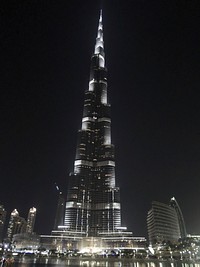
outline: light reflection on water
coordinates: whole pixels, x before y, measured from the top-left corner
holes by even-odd
[[[37,259],[38,258],[32,259],[22,258],[18,260],[20,261],[15,261],[14,267],[48,267],[61,267],[65,267],[69,266],[76,267],[200,267],[200,263],[189,262],[173,261],[161,261],[157,260],[151,261],[136,261],[129,259],[122,259],[124,260],[116,259],[109,259],[111,260],[103,259],[89,259],[91,260],[83,259],[67,259],[63,260],[59,259],[47,259],[49,258]]]

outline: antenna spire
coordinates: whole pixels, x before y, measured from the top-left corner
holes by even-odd
[[[102,15],[102,10],[101,8],[100,13],[98,28],[96,41],[94,54],[102,54],[100,55],[104,57],[104,47],[103,34],[103,30]]]

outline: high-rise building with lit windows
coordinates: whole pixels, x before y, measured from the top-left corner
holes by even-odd
[[[3,205],[0,205],[0,242],[2,242],[4,235],[5,223],[6,217],[6,213],[7,213]]]
[[[32,234],[34,229],[35,222],[36,216],[36,208],[32,207],[34,208],[30,208],[29,211],[27,221],[26,229],[26,233]]]
[[[178,218],[175,209],[171,206],[157,201],[153,201],[152,203],[152,207],[149,211],[147,217],[147,227],[148,231],[149,243],[152,245],[159,244],[165,241],[166,242],[170,241],[171,242],[177,242],[181,235]]]
[[[14,209],[11,213],[8,227],[7,232],[7,236],[10,240],[11,239],[13,235],[13,231],[15,222],[19,216],[19,214],[17,210],[18,209]]]
[[[12,241],[13,235],[21,233],[25,233],[26,229],[26,220],[24,218],[20,217],[18,212],[15,208],[11,213],[8,227],[7,232],[7,238],[11,241]]]
[[[111,122],[110,105],[107,96],[107,71],[105,63],[105,59],[103,35],[102,13],[101,11],[95,47],[91,60],[89,87],[85,92],[84,106],[82,120],[82,124],[81,128],[78,132],[78,139],[74,164],[74,171],[70,174],[67,198],[65,212],[64,224],[65,228],[86,236],[99,236],[110,233],[115,233],[121,228],[121,223],[120,189],[116,186],[115,177],[115,163],[114,146],[111,141]]]

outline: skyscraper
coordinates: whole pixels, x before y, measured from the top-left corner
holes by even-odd
[[[18,212],[15,208],[11,213],[11,214],[10,218],[7,232],[7,236],[10,241],[12,241],[13,235],[20,233],[25,233],[26,227],[26,220],[24,218],[20,217]]]
[[[36,208],[32,207],[34,208],[30,208],[29,211],[27,220],[26,233],[32,234],[34,229],[35,220],[36,216]]]
[[[6,213],[5,209],[3,205],[0,205],[0,242],[2,242],[4,234],[4,230],[6,217]]]
[[[10,240],[12,238],[13,234],[14,225],[16,220],[19,216],[19,214],[17,210],[15,208],[11,213],[9,222],[7,232],[7,236]]]
[[[103,35],[102,13],[101,11],[95,47],[91,60],[89,87],[85,92],[84,106],[81,129],[78,132],[78,139],[74,164],[74,171],[70,174],[69,181],[67,198],[65,210],[64,227],[71,232],[78,233],[84,236],[100,236],[117,233],[121,226],[121,218],[120,191],[115,182],[115,163],[114,146],[111,141],[111,126],[110,105],[107,98],[107,71],[105,63],[105,59]]]
[[[50,235],[40,235],[41,246],[57,249],[78,249],[104,247],[133,247],[136,241],[133,236],[132,232],[128,232],[125,227],[121,226],[120,188],[116,186],[115,175],[115,161],[114,146],[111,141],[111,107],[108,101],[107,94],[107,71],[105,63],[105,57],[103,35],[102,12],[101,10],[95,46],[91,61],[89,81],[89,85],[84,95],[84,104],[81,129],[78,132],[78,137],[73,171],[69,176],[67,195],[64,210],[64,217],[63,224],[57,224],[62,221],[62,210],[63,198],[59,199],[54,228]]]

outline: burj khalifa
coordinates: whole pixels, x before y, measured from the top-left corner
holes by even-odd
[[[111,116],[110,111],[111,107],[108,101],[107,92],[107,71],[105,63],[105,57],[103,35],[102,10],[99,19],[98,29],[94,52],[91,58],[91,66],[90,71],[89,86],[85,93],[81,128],[78,132],[78,138],[73,173],[70,174],[68,188],[64,220],[64,226],[66,230],[88,237],[93,236],[101,236],[116,233],[121,227],[120,189],[116,186],[115,175],[115,163],[114,146],[111,140]]]

